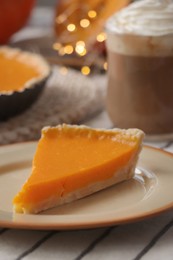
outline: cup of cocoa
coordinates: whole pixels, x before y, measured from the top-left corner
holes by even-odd
[[[106,101],[106,105],[108,113],[115,126],[123,128],[140,128],[149,136],[159,136],[173,134],[173,0],[139,0],[129,5],[108,19],[106,24],[107,42],[106,42],[108,57],[108,84]]]

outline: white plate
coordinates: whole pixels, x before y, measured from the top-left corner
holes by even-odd
[[[134,179],[124,182],[75,202],[46,211],[42,214],[34,215],[13,214],[12,209],[12,200],[15,194],[17,193],[31,171],[31,164],[37,143],[32,141],[31,143],[14,144],[0,147],[0,227],[8,227],[32,229],[73,229],[97,227],[107,226],[132,222],[156,215],[173,207],[173,155],[155,148],[148,147],[144,147],[141,153],[138,165]]]

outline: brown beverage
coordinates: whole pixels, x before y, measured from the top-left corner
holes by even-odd
[[[115,19],[117,16],[112,18],[111,24],[108,23],[107,28],[108,40],[107,38],[108,60],[108,77],[107,104],[107,110],[112,120],[116,126],[123,128],[135,127],[140,128],[148,134],[152,135],[173,133],[173,34],[159,35],[155,35],[154,27],[152,24],[153,35],[142,35],[143,31],[136,32],[133,34],[132,26],[129,34],[122,28],[118,28],[121,31],[117,31],[117,28],[112,27],[116,25]],[[149,3],[157,6],[156,2],[148,0],[133,4],[118,14],[122,19],[121,13],[124,12],[127,16],[129,8],[136,11],[141,8],[142,4],[145,5]],[[169,2],[173,5],[173,1],[166,1]],[[161,0],[159,4],[163,4]],[[127,17],[123,16],[123,20]]]

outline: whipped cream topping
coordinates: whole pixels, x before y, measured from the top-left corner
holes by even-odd
[[[122,33],[138,35],[153,36],[158,36],[165,35],[173,33],[173,0],[138,0],[120,11],[114,15],[107,21],[106,28],[109,31],[118,33]]]
[[[111,51],[129,55],[148,56],[173,56],[173,0],[138,0],[120,11],[114,15],[108,20],[106,25],[107,35],[107,48]]]

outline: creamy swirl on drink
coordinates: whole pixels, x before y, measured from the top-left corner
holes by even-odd
[[[113,16],[109,19],[106,25],[106,28],[110,35],[107,42],[108,46],[113,51],[118,51],[121,53],[125,52],[133,55],[141,53],[141,55],[154,55],[152,56],[161,55],[173,55],[173,48],[172,44],[173,38],[173,0],[142,0],[135,2]],[[122,39],[118,36],[123,35],[129,39],[129,47],[124,46]],[[136,47],[136,51],[134,51],[134,43]],[[138,50],[138,45],[140,45],[140,50]],[[116,38],[116,45],[115,42],[115,36]],[[140,39],[137,37],[140,36]]]
[[[107,105],[107,110],[110,117],[115,125],[122,128],[140,128],[148,134],[152,135],[173,133],[173,42],[173,0],[139,0],[131,4],[110,18],[106,24],[107,36],[108,64],[108,74]]]

